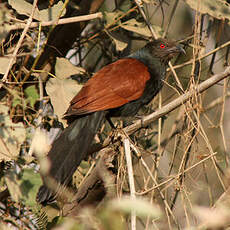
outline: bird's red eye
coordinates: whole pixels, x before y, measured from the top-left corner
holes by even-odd
[[[165,48],[165,46],[166,45],[162,44],[161,43],[160,48]]]

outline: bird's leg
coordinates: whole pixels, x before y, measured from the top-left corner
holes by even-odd
[[[111,141],[113,142],[115,138],[117,129],[113,123],[110,116],[107,114],[105,117],[109,124],[112,130],[110,135],[109,136],[111,137]]]
[[[144,125],[143,116],[139,115],[135,115],[135,118],[139,120],[141,120],[141,128],[144,128]]]
[[[121,137],[122,129],[121,127],[123,126],[121,125],[122,126],[118,125],[115,126],[111,119],[112,118],[108,115],[107,114],[106,118],[111,127],[112,130],[110,135],[111,139],[111,142],[114,142]]]
[[[116,128],[111,119],[110,116],[107,115],[106,118],[108,122],[112,129],[116,129]]]

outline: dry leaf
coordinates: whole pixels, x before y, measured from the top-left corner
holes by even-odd
[[[8,107],[3,105],[0,105],[0,162],[3,160],[15,160],[17,157],[19,153],[21,144],[23,143],[26,137],[26,132],[24,127],[22,123],[21,122],[17,123],[12,123],[12,122],[8,114]]]

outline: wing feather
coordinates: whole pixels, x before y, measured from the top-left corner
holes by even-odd
[[[100,70],[88,81],[77,95],[71,100],[70,106],[65,115],[67,116],[72,115],[80,115],[89,113],[97,111],[106,110],[114,108],[119,107],[131,101],[138,99],[143,94],[145,87],[146,83],[150,78],[150,74],[147,67],[141,62],[136,59],[129,58],[125,58],[117,61],[104,67]]]

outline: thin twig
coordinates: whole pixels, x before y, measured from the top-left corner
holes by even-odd
[[[158,191],[160,194],[163,201],[165,205],[165,208],[168,213],[170,213],[170,214],[177,225],[176,219],[171,210],[169,207],[168,202],[167,202],[165,197],[161,190],[160,190],[158,186]],[[141,162],[145,168],[149,175],[153,181],[156,186],[157,184],[157,180],[153,177],[153,173],[152,172],[149,168],[147,164],[145,162],[143,158],[144,157],[140,157]],[[129,141],[130,146],[138,156],[141,156],[141,154],[137,146],[135,146],[132,142],[131,140],[130,143]],[[135,194],[137,194],[136,192]],[[127,138],[128,140],[128,137]]]
[[[171,209],[170,208],[170,207],[163,193],[159,188],[160,187],[156,187],[162,199],[162,200],[164,203],[166,210],[169,212],[173,219],[176,225],[178,225],[177,221]],[[146,163],[142,157],[141,158],[141,162],[147,171],[148,173],[155,185],[159,185],[156,180],[153,176],[151,171]]]
[[[173,67],[171,61],[169,61],[169,67],[172,72],[175,79],[179,87],[182,91],[183,93],[184,91],[183,87],[181,83],[182,82],[180,82],[178,77],[175,71],[174,65]]]
[[[202,136],[206,143],[207,147],[212,155],[214,154],[214,152],[212,148],[212,146],[209,140],[204,128],[202,124],[200,122],[200,132],[201,130],[200,135]],[[226,186],[223,181],[219,172],[220,170],[218,168],[216,160],[213,155],[212,160],[213,164],[216,171],[217,176],[224,191],[226,191]],[[197,120],[198,121],[199,119],[196,113],[193,110],[193,114],[194,116]]]
[[[228,169],[229,163],[229,158],[227,152],[227,146],[226,139],[224,131],[224,121],[225,107],[226,103],[227,87],[227,79],[224,79],[223,96],[222,101],[223,101],[221,113],[220,122],[220,128],[223,141],[223,144],[225,152],[225,160],[226,166]]]
[[[154,112],[146,116],[143,116],[142,119],[138,120],[133,124],[124,128],[123,131],[129,135],[133,133],[143,127],[143,123],[146,126],[152,122],[169,113],[177,108],[181,105],[183,104],[192,97],[193,97],[194,93],[201,93],[203,92],[220,81],[229,76],[230,76],[230,67],[228,67],[222,72],[217,74],[212,76],[212,77],[201,83],[194,90],[194,88],[183,94],[176,99]],[[95,152],[100,150],[101,149],[106,147],[111,143],[111,139],[107,138],[104,142],[102,146],[99,147],[101,148],[96,149]]]
[[[219,97],[214,100],[204,108],[204,112],[205,112],[214,108],[220,104],[223,103],[223,96],[221,96]],[[225,97],[228,98],[226,97],[230,97],[230,92],[227,92]]]
[[[162,107],[162,108],[155,112],[149,115],[145,116],[140,120],[136,121],[134,124],[129,126],[124,129],[124,131],[128,134],[132,133],[141,128],[143,124],[146,125],[150,124],[152,122],[174,110],[181,105],[191,98],[194,94],[195,93],[201,93],[217,83],[227,77],[230,76],[230,67],[227,67],[224,71],[215,75],[203,82],[198,85],[196,89],[191,89],[187,92],[183,94],[173,101]]]
[[[38,0],[34,0],[32,10],[30,17],[29,17],[24,29],[21,36],[20,37],[20,38],[15,48],[12,56],[10,60],[6,71],[2,79],[2,82],[0,84],[0,89],[2,86],[4,84],[2,83],[7,81],[7,77],[10,70],[16,58],[17,54],[18,51],[22,44],[24,37],[25,37],[28,30],[33,19],[33,15],[34,15]]]
[[[198,57],[195,61],[200,61],[210,55],[230,45],[230,41],[227,42],[222,45],[203,55]],[[182,64],[176,65],[175,64],[174,69],[178,69],[179,68],[184,67],[193,63],[193,59],[191,60],[190,60]],[[168,67],[167,71],[171,70]]]
[[[34,70],[38,62],[39,61],[42,54],[45,49],[46,45],[47,46],[49,38],[51,34],[56,26],[58,21],[62,14],[65,8],[66,8],[69,1],[70,0],[65,0],[64,3],[64,4],[60,12],[59,13],[57,18],[55,19],[56,23],[53,24],[47,35],[47,37],[45,41],[44,41],[39,53],[37,54],[36,59],[35,59],[31,68],[27,74],[25,76],[21,82],[21,85],[23,85],[27,80],[30,76],[31,74]],[[43,68],[43,70],[47,67],[49,70],[49,66],[47,66]]]
[[[137,4],[138,9],[146,23],[154,39],[157,39],[158,37],[154,30],[153,29],[151,25],[147,19],[147,18],[143,10],[141,5],[140,4],[138,0],[135,0],[136,6]]]
[[[157,185],[155,185],[151,188],[147,190],[142,192],[136,193],[136,195],[140,195],[141,196],[146,194],[150,192],[155,189],[167,184],[170,182],[171,182],[179,178],[182,174],[182,172],[179,172],[179,173],[162,182]],[[215,153],[211,154],[207,157],[196,163],[190,167],[185,169],[183,173],[185,173],[193,169],[198,166],[202,163],[203,163],[209,159],[214,157],[217,153],[216,151]]]
[[[176,11],[176,10],[179,0],[175,0],[175,2],[171,11],[170,16],[168,22],[168,23],[164,32],[163,36],[164,38],[166,34],[167,34],[172,21],[172,19]]]

